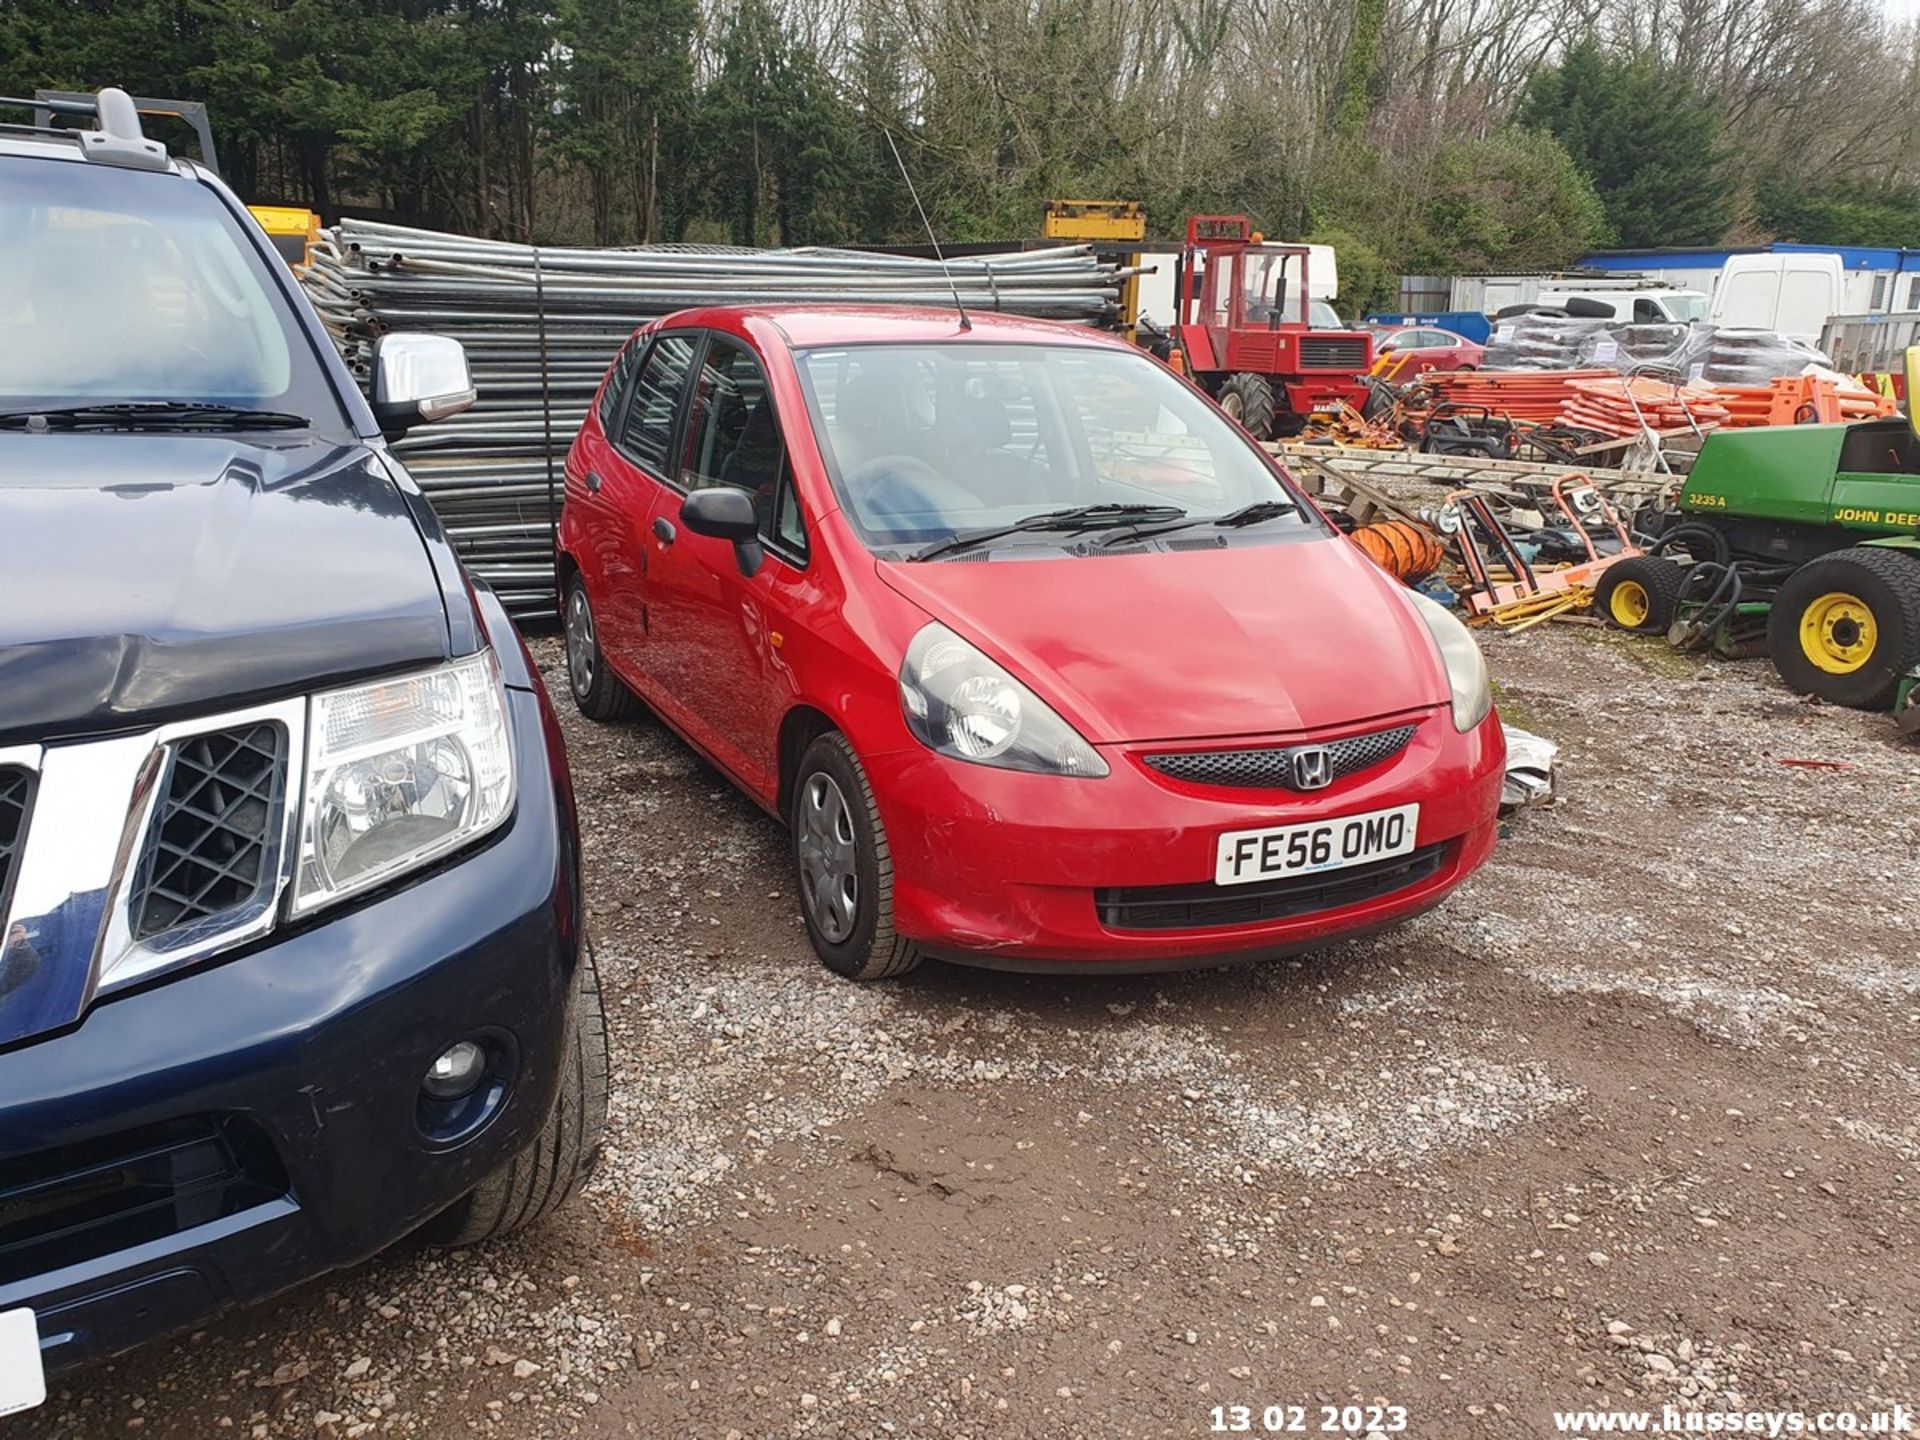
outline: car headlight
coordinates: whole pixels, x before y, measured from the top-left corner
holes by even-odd
[[[1492,706],[1490,676],[1482,653],[1470,630],[1446,608],[1418,592],[1409,589],[1403,591],[1427,627],[1437,647],[1450,683],[1453,720],[1457,731],[1464,733],[1472,730],[1485,719]]]
[[[306,775],[292,913],[306,913],[430,862],[492,830],[510,814],[514,799],[514,780],[503,690],[491,650],[431,670],[314,695],[310,713]]]
[[[911,642],[900,675],[901,700],[908,727],[918,739],[940,754],[975,763],[1023,771],[1090,778],[1107,776],[1109,767],[1088,742],[1030,690],[974,646],[937,621],[922,628]]]

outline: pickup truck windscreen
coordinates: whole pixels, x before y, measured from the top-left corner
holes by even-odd
[[[29,160],[0,166],[0,414],[114,405],[141,407],[147,414],[122,414],[116,425],[179,422],[181,407],[213,407],[299,416],[333,427],[345,421],[329,381],[262,256],[216,194],[190,178],[74,163]]]

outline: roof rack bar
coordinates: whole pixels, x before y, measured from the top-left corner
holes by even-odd
[[[43,114],[60,114],[82,116],[96,116],[98,104],[92,96],[74,100],[57,100],[50,98],[48,91],[32,99],[18,97],[0,96],[0,108],[15,108],[32,109]],[[43,119],[37,128],[47,128]]]
[[[172,171],[173,163],[164,143],[144,137],[136,102],[123,90],[109,86],[94,96],[42,91],[32,102],[0,97],[0,106],[31,106],[35,114],[32,132],[71,138],[89,160],[123,168],[159,172]],[[53,115],[92,116],[96,128],[57,127],[52,124]],[[16,132],[23,127],[6,127]]]
[[[137,116],[166,117],[181,120],[193,130],[200,148],[200,163],[210,172],[219,173],[217,153],[206,106],[202,102],[143,96],[131,97],[130,103],[137,114],[134,122],[139,135]],[[34,104],[40,116],[37,123],[47,125],[55,114],[100,117],[100,98],[108,94],[125,95],[121,90],[101,91],[99,96],[76,92],[42,89],[36,91]]]

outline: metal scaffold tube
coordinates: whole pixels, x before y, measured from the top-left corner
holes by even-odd
[[[1131,273],[1099,259],[1084,245],[951,258],[945,272],[935,260],[819,247],[767,250],[697,244],[617,248],[541,247],[460,236],[371,221],[347,220],[324,234],[301,281],[356,377],[367,384],[378,337],[397,331],[444,331],[465,344],[479,400],[464,414],[418,430],[395,444],[471,570],[495,589],[515,616],[551,615],[555,607],[554,544],[562,461],[609,362],[634,327],[676,311],[714,304],[892,304],[950,308],[956,290],[967,307],[1086,324],[1108,323],[1116,316],[1121,283]]]

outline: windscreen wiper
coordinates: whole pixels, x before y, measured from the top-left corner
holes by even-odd
[[[931,543],[907,557],[913,561],[925,561],[1020,533],[1052,531],[1071,532],[1126,524],[1177,521],[1187,513],[1176,505],[1103,502],[1030,515],[1008,525],[964,532]]]
[[[1299,513],[1300,507],[1293,500],[1281,498],[1257,501],[1221,515],[1183,518],[1152,528],[1134,526],[1103,541],[1104,546],[1115,546],[1154,538],[1161,535],[1205,525],[1221,529],[1242,528],[1286,515]]]
[[[131,428],[287,429],[309,427],[310,418],[286,412],[199,402],[157,401],[92,404],[0,412],[0,428],[41,432],[57,428]]]

